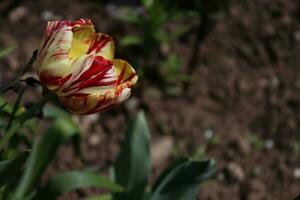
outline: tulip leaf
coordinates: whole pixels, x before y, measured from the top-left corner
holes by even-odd
[[[16,174],[21,168],[25,162],[27,158],[28,154],[28,152],[25,152],[20,155],[12,159],[3,161],[0,161],[0,187],[2,186],[12,179],[13,176],[14,178]]]
[[[70,171],[72,172],[68,172],[60,174],[50,178],[48,182],[45,187],[40,190],[37,194],[34,199],[39,200],[39,199],[48,200],[55,200],[61,195],[65,193],[76,189],[92,187],[99,187],[103,188],[108,189],[114,192],[118,192],[122,191],[122,187],[115,183],[109,180],[108,179],[97,174],[86,171],[81,172],[79,171]]]
[[[50,104],[46,104],[43,109],[43,116],[46,118],[58,118],[56,117],[63,118],[70,118],[70,114],[65,111],[61,109],[56,106]]]
[[[39,180],[41,176],[50,162],[51,162],[55,155],[60,145],[64,142],[68,140],[78,133],[78,128],[72,120],[64,118],[60,118],[55,121],[44,134],[40,140],[36,140],[33,146],[32,152],[30,154],[29,159],[25,168],[24,174],[17,188],[15,195],[16,199],[22,199],[26,196],[30,194]]]
[[[125,191],[121,193],[116,193],[114,196],[116,200],[122,200],[143,199],[145,188],[147,184],[149,175],[151,170],[150,149],[150,136],[148,126],[143,112],[139,112],[135,119],[130,123],[124,142],[122,146],[119,154],[115,162],[114,169],[115,181],[125,189]]]
[[[156,186],[154,191],[150,199],[151,200],[168,200],[172,199],[181,200],[196,200],[196,198],[199,186],[200,183],[210,178],[214,175],[216,168],[215,162],[211,160],[206,161],[191,161],[179,162],[167,169],[167,171],[163,173],[162,177],[158,179],[160,179],[160,183]]]
[[[43,109],[43,117],[46,118],[50,118],[54,119],[58,117],[59,118],[64,118],[68,119],[70,118],[70,114],[64,110],[59,108],[59,107],[49,104],[46,104]],[[79,134],[75,135],[72,138],[72,145],[75,153],[78,157],[82,158],[82,153],[80,147],[81,135]]]

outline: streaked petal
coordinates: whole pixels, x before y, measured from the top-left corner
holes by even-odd
[[[72,61],[84,54],[86,54],[92,42],[95,32],[93,24],[88,21],[84,21],[78,20],[71,24],[74,26],[72,27],[73,37],[71,47],[69,54],[69,59]]]
[[[70,93],[74,93],[86,88],[95,87],[115,87],[117,83],[117,79],[115,69],[111,61],[107,60],[100,56],[82,56],[72,64],[71,69],[72,67],[72,73],[70,78],[64,83],[62,85],[58,92],[60,95],[65,96],[69,95]]]
[[[128,62],[120,59],[114,59],[114,42],[110,36],[102,33],[95,33],[94,27],[90,19],[81,19],[73,22],[67,21],[56,21],[48,23],[41,45],[38,52],[37,60],[35,64],[36,71],[42,83],[50,90],[56,93],[58,97],[70,112],[81,114],[90,114],[111,108],[125,101],[130,95],[131,89],[138,79],[136,72]]]
[[[93,38],[93,40],[89,48],[87,53],[90,54],[95,54],[104,57],[105,59],[112,60],[114,56],[114,53],[115,45],[113,40],[109,35],[101,33],[96,33]]]
[[[68,58],[68,54],[71,47],[72,35],[72,28],[68,21],[62,21],[58,22],[57,21],[53,22],[49,22],[47,28],[45,32],[44,37],[39,49],[37,59],[35,65],[36,70],[38,75],[41,76],[41,73],[47,72],[50,76],[57,77],[61,77],[66,76],[69,72],[69,67],[70,63]],[[49,85],[45,81],[44,84]]]
[[[126,82],[130,82],[131,85],[134,85],[137,81],[138,77],[133,67],[126,61],[119,59],[114,59],[113,62],[114,67],[115,65],[116,71],[116,75],[118,78],[117,84],[120,84]]]
[[[112,108],[127,100],[131,93],[131,88],[126,87],[125,83],[124,85],[116,87],[117,88],[106,89],[102,88],[98,90],[96,90],[96,88],[92,88],[94,89],[89,88],[89,93],[77,93],[70,95],[72,96],[64,97],[60,99],[68,110],[74,113],[81,114],[90,114],[98,112]],[[87,90],[83,91],[81,92],[87,92]]]

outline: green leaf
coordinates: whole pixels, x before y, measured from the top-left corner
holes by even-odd
[[[25,152],[13,159],[2,161],[0,161],[0,187],[2,186],[11,180],[22,167],[26,160],[28,155],[28,152]]]
[[[169,174],[164,173],[163,177],[161,177],[160,183],[156,186],[152,196],[149,200],[168,200],[172,199],[181,200],[196,200],[197,191],[200,183],[212,177],[215,172],[216,168],[215,162],[211,160],[206,161],[185,161],[187,162],[177,164],[168,169]]]
[[[19,184],[15,194],[16,199],[22,199],[28,195],[32,192],[49,163],[51,162],[55,155],[60,145],[64,142],[68,140],[79,132],[77,127],[75,123],[69,119],[61,118],[56,120],[53,124],[46,132],[42,137],[40,141],[36,140],[29,158],[29,160],[26,166],[24,174]]]
[[[117,16],[117,19],[124,22],[134,24],[139,24],[143,22],[142,18],[141,18],[140,14],[136,9],[129,7],[123,7],[122,10],[123,14],[124,12],[125,14]]]
[[[8,55],[13,52],[16,48],[15,44],[14,46],[13,46],[3,49],[0,50],[0,59],[7,56]]]
[[[56,106],[50,104],[46,104],[43,109],[43,116],[46,118],[54,118],[54,119],[58,117],[59,118],[70,118],[70,114],[67,112],[61,109]]]
[[[16,116],[17,112],[19,109],[21,100],[26,89],[27,88],[22,88],[18,95],[18,96],[13,107],[12,113],[11,114],[9,118],[9,120],[7,124],[6,131],[8,131],[12,125]]]
[[[150,149],[150,135],[147,123],[143,112],[139,112],[136,118],[131,122],[123,144],[120,152],[115,162],[114,169],[114,173],[116,182],[124,188],[126,192],[115,194],[115,199],[120,200],[124,200],[143,199],[145,188],[147,184],[149,175],[151,170]]]
[[[171,163],[159,176],[153,186],[152,190],[155,191],[157,188],[162,182],[170,173],[173,170],[180,165],[188,161],[188,159],[186,158],[181,158],[179,159],[178,159]]]
[[[122,187],[104,177],[98,175],[90,172],[71,171],[73,172],[67,172],[50,178],[46,186],[40,190],[34,199],[39,200],[41,199],[46,200],[55,200],[61,195],[67,192],[77,189],[91,187],[99,187],[108,189],[114,192],[118,192],[122,191]]]
[[[129,35],[124,37],[120,40],[120,45],[124,46],[135,45],[140,45],[142,42],[141,38],[137,37],[138,36]]]
[[[63,118],[70,119],[70,114],[64,110],[59,108],[59,107],[49,104],[46,104],[43,109],[43,117],[46,118],[50,118],[54,119],[58,117],[59,118]],[[79,134],[72,136],[72,145],[75,153],[78,157],[82,158],[82,155],[80,147],[81,137],[81,135]]]
[[[0,96],[0,108],[1,114],[6,115],[10,115],[13,111],[13,106],[7,102],[4,98]],[[24,113],[24,107],[19,107],[19,108],[16,113],[16,115],[18,115],[22,113],[23,111]]]

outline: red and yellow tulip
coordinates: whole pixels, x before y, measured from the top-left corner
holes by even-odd
[[[45,31],[44,36],[39,49],[35,67],[38,76],[42,84],[46,86],[50,91],[54,92],[70,112],[81,114],[89,114],[99,112],[115,106],[125,101],[130,95],[132,86],[135,84],[138,78],[136,72],[129,63],[123,60],[114,58],[114,42],[110,36],[102,33],[96,33],[92,22],[88,19],[81,19],[73,22],[69,21],[55,21],[49,22]]]

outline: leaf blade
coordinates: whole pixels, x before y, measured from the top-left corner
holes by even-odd
[[[69,119],[60,119],[55,121],[51,127],[45,133],[40,141],[37,140],[34,145],[31,153],[23,176],[16,190],[15,195],[15,199],[21,199],[30,194],[34,188],[47,166],[53,159],[61,143],[65,142],[73,136],[78,134],[78,129],[74,122]]]
[[[82,172],[78,171],[73,171],[71,172],[67,172],[50,178],[46,186],[39,191],[35,198],[36,200],[40,199],[49,200],[54,200],[64,193],[77,189],[91,187],[100,187],[108,189],[114,192],[118,192],[122,191],[122,187],[115,183],[102,176],[89,172],[85,171]]]
[[[149,175],[151,170],[150,147],[150,132],[143,112],[139,112],[137,116],[130,124],[123,144],[120,152],[115,162],[114,169],[115,177],[115,181],[122,186],[126,191],[122,193],[115,194],[115,199],[125,200],[138,199],[142,199],[144,195],[145,188],[147,184]]]
[[[199,184],[204,181],[211,177],[215,173],[216,167],[215,162],[211,160],[205,161],[187,161],[178,165],[171,170],[168,175],[165,175],[165,177],[156,188],[151,197],[150,200],[167,200],[171,199],[182,200],[191,200],[196,199]]]

